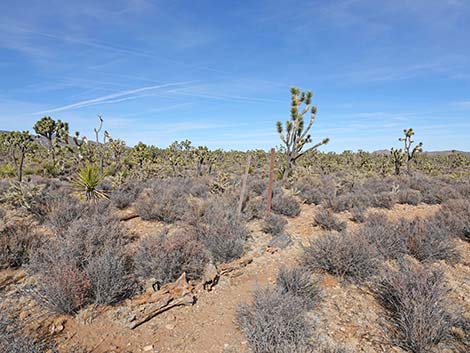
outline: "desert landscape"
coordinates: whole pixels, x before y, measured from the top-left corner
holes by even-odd
[[[396,0],[388,3],[369,0],[266,0],[229,2],[174,0],[22,0],[0,1],[0,353],[470,353],[470,21],[469,0]]]

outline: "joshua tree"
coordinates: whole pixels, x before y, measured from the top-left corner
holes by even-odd
[[[412,128],[404,129],[404,137],[399,138],[399,142],[400,141],[404,143],[404,149],[397,149],[391,148],[391,157],[395,167],[395,174],[399,176],[402,167],[406,162],[407,170],[410,173],[411,163],[415,158],[418,153],[422,152],[422,148],[423,144],[420,142],[412,148],[414,141],[412,138],[414,132]]]
[[[277,121],[277,130],[284,145],[286,157],[286,165],[283,174],[283,180],[286,181],[292,170],[297,160],[307,152],[317,149],[320,146],[329,142],[329,138],[325,138],[320,142],[303,151],[305,145],[313,141],[309,132],[314,122],[317,109],[315,106],[311,106],[312,92],[302,92],[297,88],[291,87],[291,114],[290,119],[286,121],[285,128],[285,134],[281,121]],[[305,127],[304,116],[310,111],[310,120]]]
[[[55,165],[55,149],[60,141],[61,142],[68,145],[69,131],[69,127],[67,122],[63,122],[60,120],[56,121],[50,117],[46,116],[39,120],[33,127],[34,131],[39,135],[45,137],[48,141],[49,149],[49,153],[52,161]]]
[[[394,165],[395,175],[400,175],[401,169],[405,161],[405,155],[402,150],[403,149],[399,149],[391,148],[391,159]]]
[[[407,169],[409,173],[410,169],[410,166],[411,162],[415,157],[418,153],[422,152],[422,148],[423,144],[424,143],[420,142],[413,148],[412,149],[412,145],[414,142],[412,139],[414,132],[412,128],[408,128],[410,129],[404,129],[404,135],[406,135],[398,140],[404,142],[404,151],[406,159]]]
[[[17,170],[18,181],[21,182],[22,180],[24,160],[27,153],[33,150],[34,148],[33,136],[27,131],[19,132],[21,131],[13,131],[6,133],[2,133],[0,139],[1,143],[5,146],[10,155],[13,162]]]

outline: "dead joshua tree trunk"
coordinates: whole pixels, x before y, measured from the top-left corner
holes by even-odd
[[[270,213],[271,209],[272,198],[273,186],[274,166],[275,154],[275,149],[273,148],[271,149],[270,158],[270,163],[269,178],[267,194],[267,198],[266,215],[267,217]]]
[[[248,157],[245,172],[242,180],[242,184],[240,197],[238,207],[238,214],[240,215],[242,211],[243,203],[246,191],[247,181],[250,166],[251,162],[251,155],[248,155]]]

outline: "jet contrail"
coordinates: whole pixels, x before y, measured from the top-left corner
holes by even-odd
[[[188,81],[186,82],[182,82],[170,83],[158,85],[148,86],[136,89],[118,92],[113,94],[107,95],[92,99],[81,101],[71,104],[59,107],[48,109],[42,111],[31,113],[34,114],[39,114],[50,113],[80,108],[101,103],[105,103],[108,101],[118,98],[131,95],[137,93],[154,90],[165,87],[185,85],[195,81]]]

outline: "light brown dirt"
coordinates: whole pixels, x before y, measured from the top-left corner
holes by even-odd
[[[195,305],[170,310],[156,317],[134,330],[129,329],[116,317],[121,307],[126,307],[126,302],[116,307],[96,308],[88,309],[75,317],[41,317],[37,329],[46,327],[50,330],[55,320],[66,320],[61,331],[55,334],[60,346],[64,348],[78,344],[86,347],[95,353],[114,352],[144,352],[209,353],[248,352],[247,343],[237,328],[234,320],[237,306],[241,303],[250,301],[253,288],[274,284],[279,267],[283,264],[294,265],[301,252],[301,244],[305,244],[311,238],[321,236],[322,231],[312,226],[312,221],[316,210],[315,206],[303,205],[299,217],[289,218],[287,229],[295,243],[289,248],[272,252],[265,251],[271,236],[261,233],[259,221],[250,224],[252,239],[249,243],[248,254],[254,257],[253,262],[230,276],[223,277],[210,293],[201,289],[197,293],[197,301]],[[383,331],[384,321],[381,309],[372,296],[364,287],[340,284],[336,278],[329,276],[324,276],[321,281],[324,292],[324,299],[319,308],[309,315],[317,324],[319,334],[327,339],[350,345],[360,352],[402,352],[387,345]],[[464,256],[463,262],[453,267],[441,263],[435,264],[445,269],[451,286],[454,290],[453,299],[470,311],[470,262],[468,258],[470,247],[467,243],[461,242],[461,249]],[[421,205],[417,206],[396,205],[392,210],[380,210],[392,218],[424,216],[430,215],[437,210],[438,206]],[[144,222],[136,218],[126,222],[126,226],[138,237],[162,230],[163,225],[157,222]],[[38,315],[33,303],[26,301],[24,315],[33,317]],[[348,220],[347,212],[339,215],[342,219]],[[348,227],[354,227],[353,223],[348,221]],[[31,313],[26,314],[31,306]],[[82,323],[88,320],[92,323]]]

